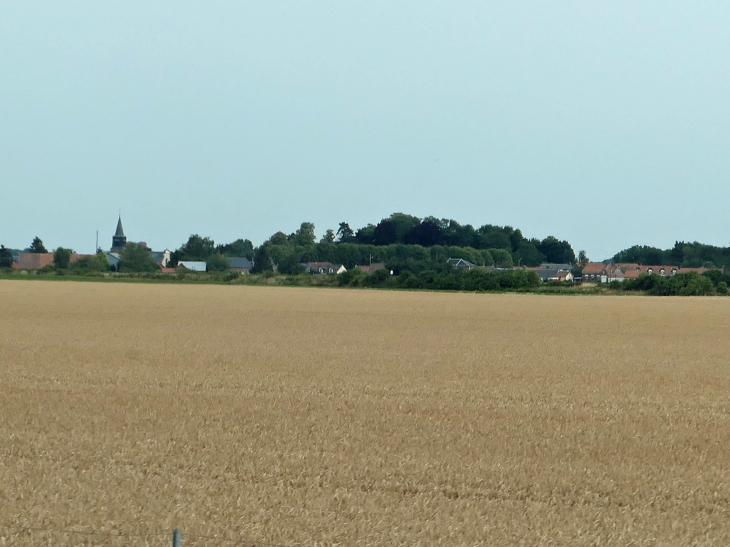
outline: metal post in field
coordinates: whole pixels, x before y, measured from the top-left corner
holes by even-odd
[[[181,530],[177,528],[173,530],[172,543],[172,547],[182,547],[182,534]]]

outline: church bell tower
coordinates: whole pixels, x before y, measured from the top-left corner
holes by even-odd
[[[112,239],[112,250],[122,250],[127,243],[127,239],[124,233],[121,219],[120,215],[117,226],[116,231]]]

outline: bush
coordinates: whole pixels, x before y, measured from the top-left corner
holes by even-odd
[[[717,286],[717,293],[721,295],[727,295],[728,293],[728,286],[726,282],[724,281],[720,281]]]

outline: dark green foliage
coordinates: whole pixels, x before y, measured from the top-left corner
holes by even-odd
[[[0,268],[7,268],[12,267],[13,261],[13,257],[11,251],[4,246],[5,245],[0,245]]]
[[[254,253],[253,262],[254,264],[251,273],[261,273],[273,271],[271,256],[269,251],[270,247],[267,243],[257,248]]]
[[[82,273],[89,272],[104,272],[109,270],[109,263],[105,253],[102,252],[95,255],[81,257],[78,261],[71,263],[70,267],[74,271]]]
[[[531,241],[523,240],[519,245],[513,256],[515,263],[519,266],[538,266],[547,259],[539,250],[536,245],[537,240]]]
[[[206,272],[222,272],[230,270],[230,264],[228,258],[219,252],[215,252],[209,256],[206,262]]]
[[[144,246],[132,243],[128,243],[122,251],[118,268],[120,272],[154,272],[159,271],[159,267],[151,255],[149,249]]]
[[[556,238],[552,236],[549,236],[542,240],[537,246],[538,251],[544,255],[547,262],[552,263],[560,263],[571,264],[575,262],[576,258],[573,250],[570,244],[566,241],[560,241]]]
[[[721,281],[727,283],[719,278],[716,286],[713,282],[712,278],[695,272],[691,272],[667,277],[656,275],[643,274],[637,278],[617,284],[616,288],[627,291],[642,291],[655,296],[695,296],[715,294]]]
[[[190,236],[187,242],[178,249],[172,253],[172,260],[175,265],[180,261],[186,260],[191,261],[207,261],[208,257],[216,251],[215,243],[210,237],[203,237],[197,234]]]
[[[645,246],[634,246],[618,253],[611,259],[615,262],[627,262],[648,265],[676,265],[682,267],[702,267],[717,268],[730,267],[730,247],[719,247],[697,243],[676,242],[672,249],[666,250]]]
[[[397,225],[392,219],[383,219],[376,227],[373,234],[373,245],[380,246],[395,244],[397,240]]]
[[[327,229],[325,233],[320,242],[321,243],[334,243],[335,239],[335,234],[334,230],[330,229]]]
[[[62,247],[58,247],[53,254],[54,264],[57,269],[66,269],[69,267],[71,255],[74,252],[70,249],[67,249]]]
[[[341,222],[338,229],[336,233],[336,242],[341,243],[353,242],[355,239],[355,234],[347,222]]]
[[[216,246],[216,251],[223,255],[230,257],[244,257],[250,260],[253,256],[254,248],[253,243],[247,239],[238,239],[233,242],[228,244],[220,244]]]
[[[48,252],[40,238],[36,236],[33,240],[29,249],[30,253],[48,253]]]
[[[289,235],[287,238],[291,245],[300,246],[306,246],[314,244],[316,240],[315,231],[315,224],[308,222],[303,222],[295,233]]]

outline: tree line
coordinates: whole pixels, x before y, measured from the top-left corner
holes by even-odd
[[[675,265],[681,267],[689,267],[722,268],[730,266],[730,247],[720,247],[694,242],[690,243],[677,241],[671,249],[663,250],[652,246],[637,245],[621,251],[611,259],[616,263],[636,263],[644,265]]]
[[[185,260],[218,261],[227,256],[241,256],[254,260],[254,272],[270,271],[275,267],[282,273],[295,274],[303,271],[302,262],[329,262],[342,264],[349,269],[374,262],[382,262],[397,275],[402,272],[443,271],[447,258],[462,258],[476,265],[509,268],[516,266],[536,266],[544,262],[572,264],[577,259],[570,243],[551,236],[541,240],[525,238],[520,230],[507,226],[484,225],[478,228],[468,224],[462,225],[453,219],[421,218],[401,213],[395,213],[375,224],[370,224],[355,230],[346,222],[341,222],[337,230],[329,229],[317,240],[314,223],[304,221],[297,230],[289,234],[278,231],[256,248],[249,239],[239,239],[230,244],[218,245],[210,238],[194,234],[179,248],[172,253],[173,264]]]

